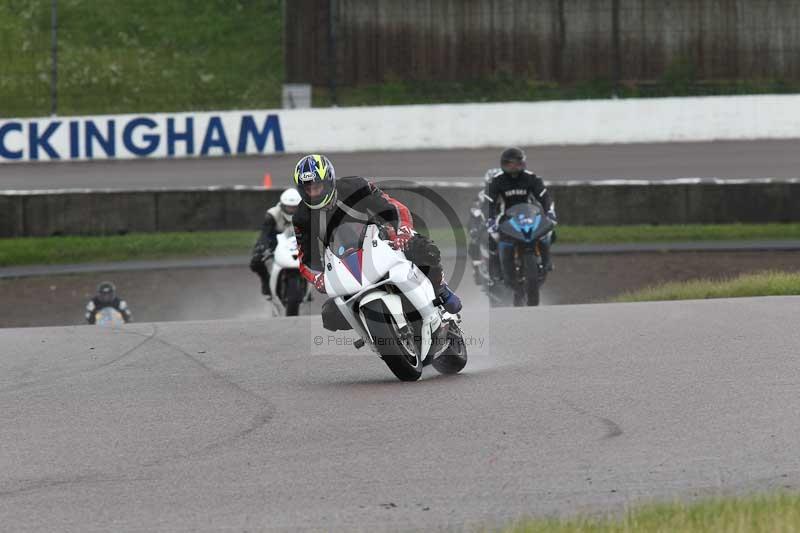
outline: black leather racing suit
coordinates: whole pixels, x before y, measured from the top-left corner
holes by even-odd
[[[286,218],[282,212],[280,202],[266,211],[259,236],[252,250],[250,265],[250,269],[259,276],[262,286],[262,294],[266,295],[270,293],[269,289],[270,275],[264,262],[264,256],[265,252],[273,252],[277,245],[277,235],[282,232],[288,224]]]
[[[381,190],[373,183],[362,177],[351,177],[337,178],[335,196],[329,205],[321,209],[310,209],[305,203],[301,203],[293,217],[293,224],[298,246],[301,273],[312,284],[322,269],[322,259],[333,230],[340,224],[348,222],[374,223],[380,225],[390,224],[397,232],[402,226],[413,231],[413,220],[407,207]],[[441,286],[443,275],[439,250],[433,242],[421,235],[417,235],[410,241],[405,253],[407,257],[430,279],[435,291]],[[349,325],[332,300],[328,299],[322,306],[323,327],[330,330],[351,329]]]

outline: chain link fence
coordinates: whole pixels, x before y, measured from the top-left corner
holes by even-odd
[[[57,113],[63,115],[274,107],[279,105],[283,63],[281,39],[282,23],[282,4],[280,0],[137,0],[2,0],[0,8],[0,116],[10,117],[41,116]]]

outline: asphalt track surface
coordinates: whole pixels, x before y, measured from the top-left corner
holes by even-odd
[[[711,178],[800,178],[800,140],[760,140],[692,143],[681,143],[526,147],[530,168],[550,181],[574,179],[662,179],[704,177]],[[299,154],[282,154],[258,157],[58,163],[16,164],[0,164],[0,190],[40,190],[74,188],[127,189],[200,187],[218,185],[262,185],[265,172],[270,173],[275,187],[286,186]],[[339,175],[380,176],[390,178],[452,178],[479,181],[486,169],[498,166],[499,147],[473,150],[448,150],[373,152],[330,154]]]
[[[318,317],[273,320],[136,324],[117,329],[82,327],[0,330],[0,521],[7,530],[360,530],[369,531],[497,526],[524,515],[552,515],[612,511],[645,501],[800,487],[800,351],[800,297],[771,298],[630,304],[606,304],[494,310],[471,308],[464,321],[472,358],[463,375],[441,378],[430,368],[419,383],[399,383],[376,357],[347,345],[352,335],[322,331]]]

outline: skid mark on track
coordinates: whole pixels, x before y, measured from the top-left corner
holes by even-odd
[[[229,435],[225,435],[196,449],[165,455],[139,464],[138,468],[158,467],[174,461],[187,459],[233,445],[247,438],[266,425],[275,417],[277,411],[274,405],[264,397],[247,389],[224,375],[182,348],[158,337],[159,330],[155,326],[149,335],[133,332],[127,332],[144,338],[141,342],[112,361],[104,362],[103,367],[118,362],[124,357],[131,354],[148,342],[156,342],[179,353],[201,368],[223,386],[258,401],[260,407],[258,413],[247,422],[243,428]],[[12,497],[52,489],[60,489],[77,485],[123,482],[129,482],[153,479],[145,476],[137,475],[126,476],[117,474],[99,472],[95,473],[34,480],[22,480],[16,482],[17,487],[4,489],[0,486],[0,498]],[[95,370],[101,367],[94,367],[90,370]]]
[[[158,331],[158,327],[153,323],[151,333],[145,336],[142,342],[117,357],[92,368],[91,370],[98,370],[115,364],[132,354],[143,346],[157,337]],[[138,334],[141,338],[144,335]]]
[[[7,498],[48,489],[85,484],[116,483],[142,481],[148,481],[152,478],[140,477],[135,477],[115,476],[99,473],[93,473],[60,478],[45,478],[37,480],[32,480],[20,481],[16,488],[6,489],[0,489],[0,498]]]
[[[230,379],[223,373],[215,369],[204,362],[199,358],[177,345],[167,341],[157,336],[151,336],[152,340],[179,353],[201,368],[214,379],[222,383],[227,387],[232,388],[246,395],[267,403],[268,399],[242,386],[238,383]]]
[[[277,412],[276,407],[266,398],[242,386],[207,364],[181,347],[157,337],[153,337],[154,341],[179,353],[204,370],[214,380],[226,387],[257,401],[260,405],[259,412],[240,430],[231,435],[220,438],[198,449],[184,453],[166,456],[143,464],[142,466],[154,466],[172,460],[188,458],[192,456],[211,451],[233,444],[249,436],[272,421]]]
[[[52,384],[60,380],[95,371],[102,369],[117,363],[132,355],[157,336],[158,331],[157,327],[153,324],[151,333],[147,335],[135,332],[124,332],[124,334],[132,334],[139,337],[145,337],[142,341],[119,355],[109,360],[96,365],[43,378],[19,383],[0,390],[0,394],[11,393],[45,384]],[[123,334],[120,330],[112,329],[118,334]]]
[[[572,410],[584,416],[592,418],[601,422],[606,428],[606,433],[603,437],[604,440],[613,438],[623,435],[623,430],[617,423],[610,419],[590,412],[587,410],[582,408],[567,400],[563,399],[561,401]]]

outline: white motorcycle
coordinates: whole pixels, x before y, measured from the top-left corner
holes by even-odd
[[[326,291],[351,326],[361,338],[354,343],[357,349],[369,344],[373,351],[382,358],[389,368],[402,381],[413,381],[419,379],[424,365],[432,364],[440,373],[453,374],[463,369],[467,362],[467,352],[460,325],[460,317],[444,311],[428,278],[401,251],[395,250],[376,224],[342,223],[332,234],[324,255],[325,283]]]
[[[108,327],[124,325],[125,321],[123,315],[118,310],[111,306],[107,306],[99,309],[94,312],[95,325]]]
[[[289,227],[284,232],[277,235],[277,245],[273,253],[264,258],[265,265],[270,273],[270,289],[273,296],[271,301],[276,316],[298,316],[300,304],[304,301],[310,300],[312,288],[301,274],[299,268],[298,248],[293,229]]]

